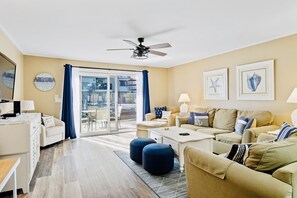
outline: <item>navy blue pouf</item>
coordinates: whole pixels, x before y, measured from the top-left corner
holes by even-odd
[[[146,146],[143,148],[142,161],[144,169],[150,173],[154,175],[160,175],[168,173],[173,169],[174,165],[174,152],[172,148],[168,145],[156,143],[155,144],[151,144]]]
[[[149,144],[155,143],[157,142],[152,139],[148,138],[136,138],[130,142],[130,158],[134,161],[140,164],[142,164],[142,151],[145,146]]]

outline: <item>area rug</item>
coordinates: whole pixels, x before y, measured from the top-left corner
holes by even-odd
[[[179,164],[177,159],[174,159],[174,166],[173,170],[169,173],[164,175],[158,176],[156,176],[152,175],[142,168],[142,166],[136,163],[130,159],[129,153],[121,150],[117,151],[114,151],[117,156],[132,170],[133,170],[136,175],[143,180],[145,184],[151,188],[156,194],[158,197],[165,198],[180,198],[187,197],[186,184],[186,179],[185,174],[180,172],[179,168]]]

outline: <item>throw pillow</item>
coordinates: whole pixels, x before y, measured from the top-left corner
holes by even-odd
[[[284,122],[281,127],[280,131],[276,139],[276,141],[282,140],[287,138],[293,133],[297,132],[297,128],[295,127],[291,127],[288,123]]]
[[[199,126],[207,127],[209,126],[208,119],[209,118],[207,113],[195,113],[194,116],[194,125]]]
[[[47,117],[42,117],[42,118],[44,125],[44,126],[48,128],[48,127],[52,127],[55,126],[54,117],[52,116],[45,116]]]
[[[259,171],[270,173],[281,167],[297,161],[297,138],[295,137],[291,137],[281,141],[270,143],[256,143],[252,145],[249,149],[247,156],[245,160],[245,165],[250,168],[254,170]]]
[[[156,107],[154,108],[155,112],[155,117],[159,119],[162,118],[162,111],[166,111],[166,106],[162,107]]]
[[[252,144],[233,144],[230,151],[229,152],[225,157],[229,159],[239,163],[243,165],[244,159],[247,153],[249,148]]]
[[[249,119],[244,129],[245,130],[251,128],[255,128],[256,126],[256,124],[257,120],[253,118],[249,118]]]
[[[248,122],[248,118],[242,117],[240,117],[237,121],[235,127],[235,132],[240,135],[242,135],[246,126]]]
[[[172,112],[170,111],[162,111],[162,119],[168,119],[171,115]]]

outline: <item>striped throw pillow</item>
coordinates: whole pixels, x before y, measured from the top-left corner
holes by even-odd
[[[295,127],[291,127],[288,123],[284,122],[282,125],[279,133],[276,140],[277,141],[283,140],[287,138],[292,134],[297,132],[297,128]]]
[[[239,164],[244,164],[244,159],[246,156],[248,152],[249,147],[253,144],[233,144],[230,151],[229,152],[225,157],[236,162],[241,163]]]

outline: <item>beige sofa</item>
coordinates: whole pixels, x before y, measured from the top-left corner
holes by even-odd
[[[198,107],[192,110],[192,112],[207,112],[209,116],[209,127],[203,127],[187,124],[189,118],[185,117],[176,117],[176,126],[189,129],[200,132],[210,134],[215,136],[215,139],[213,143],[213,152],[218,154],[225,153],[229,151],[233,143],[245,143],[256,142],[259,134],[274,130],[279,129],[280,126],[272,125],[273,118],[271,112],[267,111],[248,111],[232,109],[226,109],[204,108]],[[235,132],[235,128],[236,120],[242,116],[256,119],[256,128],[252,128],[244,131],[243,135],[240,135]]]
[[[188,197],[191,198],[239,198],[287,198],[297,198],[297,162],[289,164],[278,169],[271,174],[269,174],[253,170],[245,166],[219,156],[189,147],[186,148],[184,152],[185,156],[185,169],[186,173]]]
[[[154,112],[146,114],[145,117],[145,121],[138,123],[137,124],[137,129],[136,136],[139,137],[148,137],[148,133],[147,129],[150,128],[157,128],[162,127],[175,126],[176,117],[179,115],[179,108],[175,106],[169,107],[171,106],[167,107],[167,111],[171,111],[171,115],[167,118],[165,118],[157,119]]]

